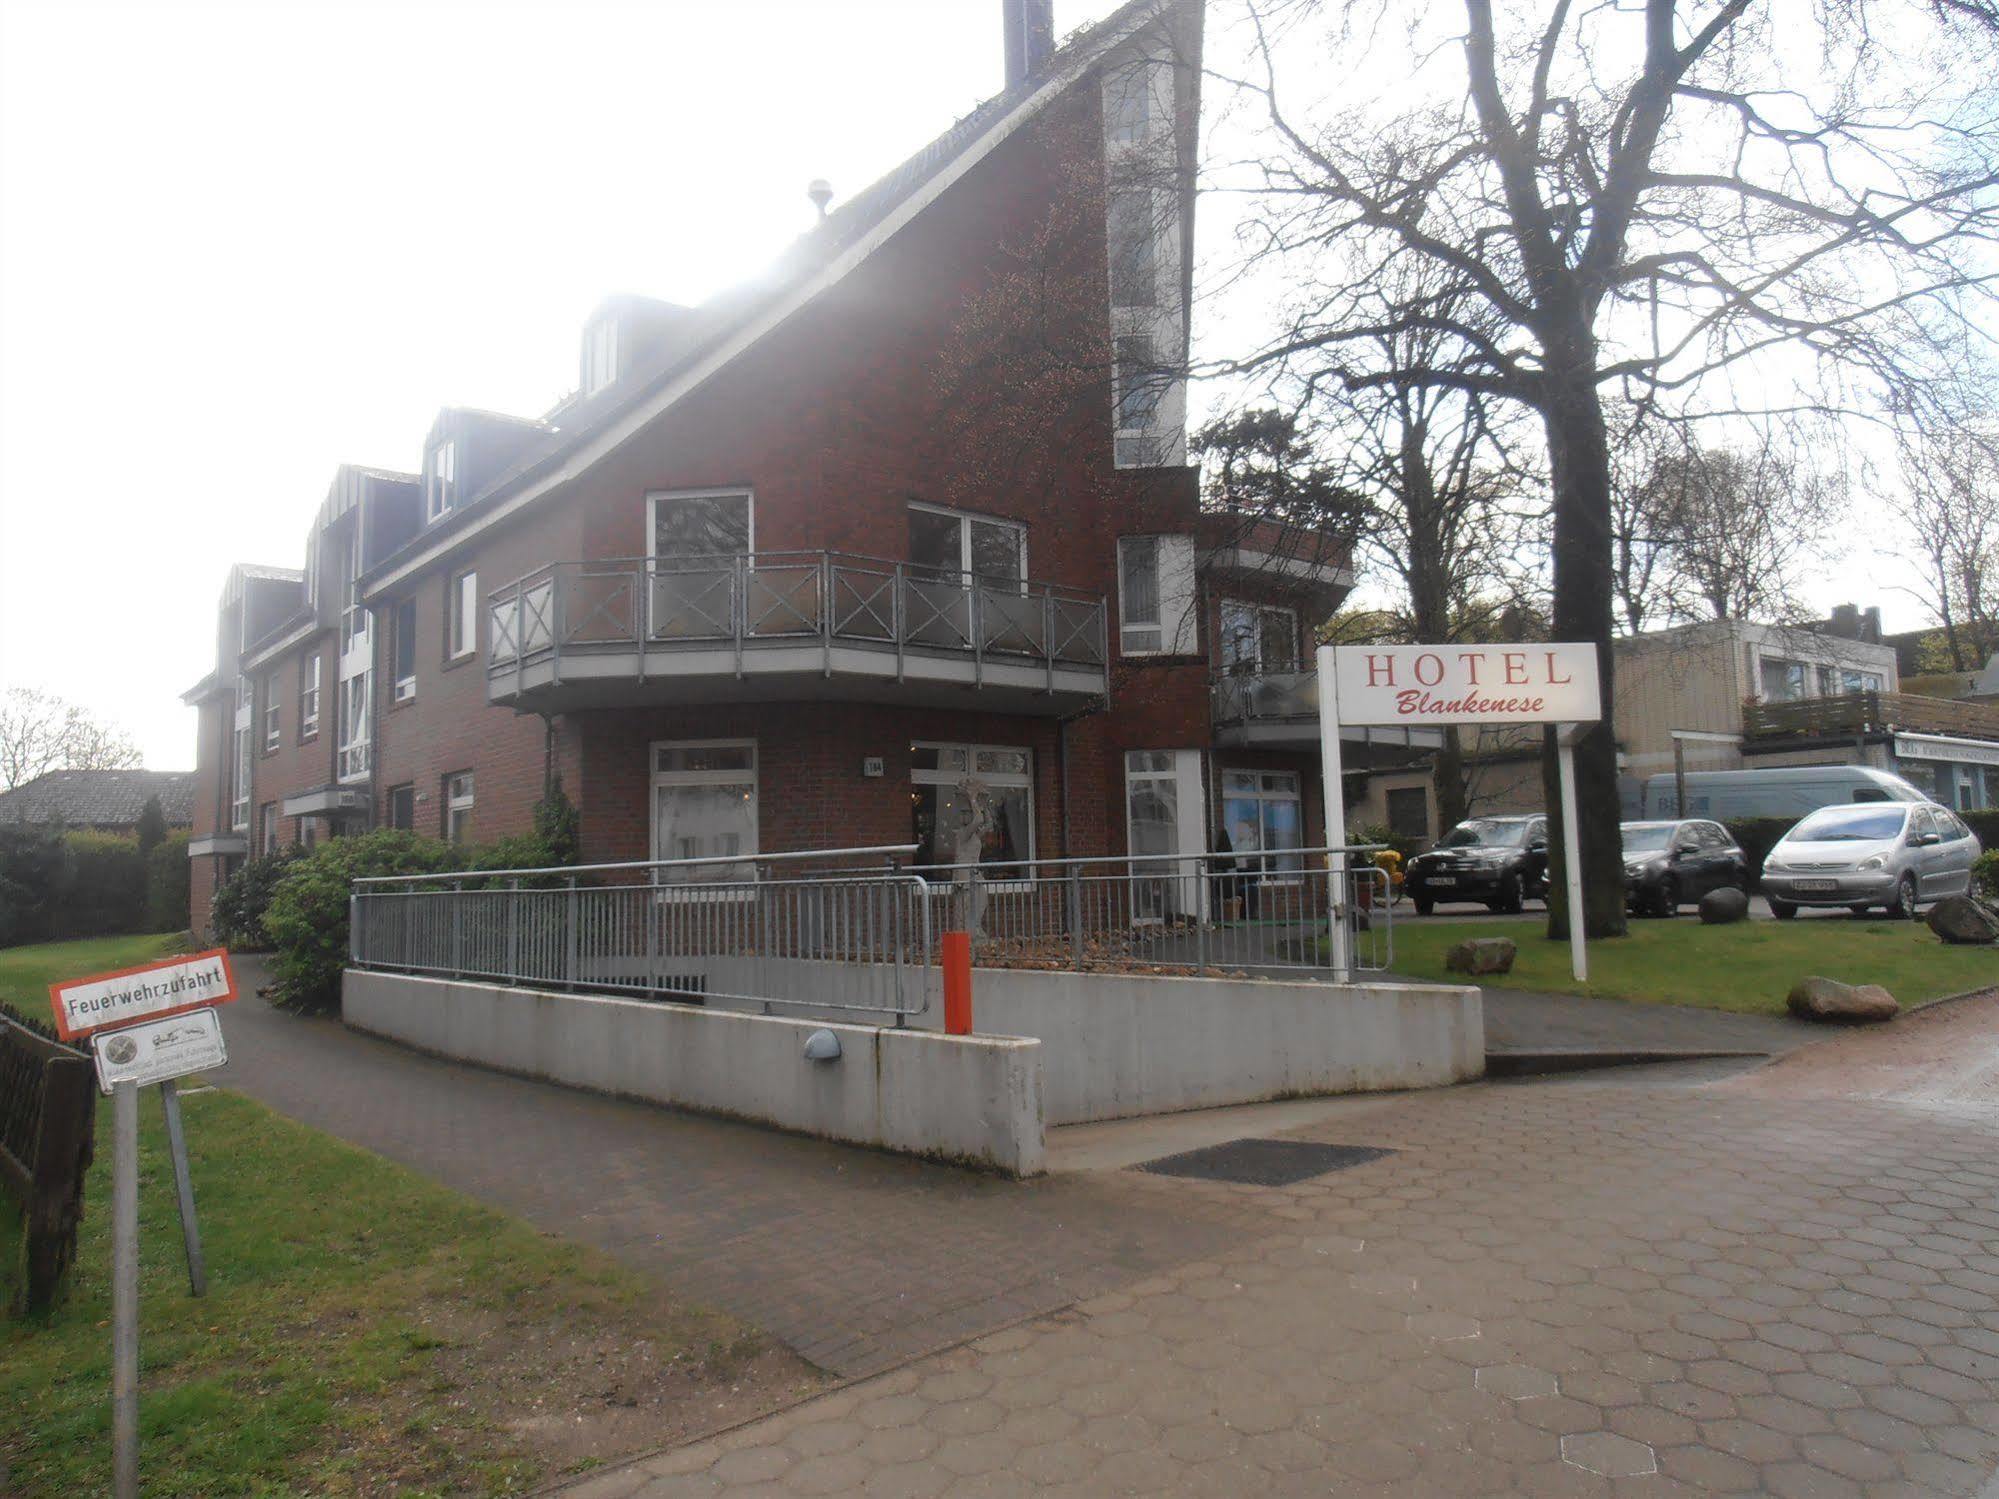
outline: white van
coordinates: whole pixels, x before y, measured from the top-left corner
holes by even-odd
[[[1685,777],[1688,808],[1679,808],[1675,777],[1670,773],[1651,776],[1644,785],[1643,810],[1646,820],[1697,817],[1723,820],[1760,817],[1797,818],[1825,806],[1861,802],[1926,802],[1930,798],[1901,777],[1867,767],[1847,765],[1823,765],[1717,772],[1688,772]]]

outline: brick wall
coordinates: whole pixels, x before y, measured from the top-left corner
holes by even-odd
[[[750,484],[757,550],[834,549],[899,559],[908,555],[908,504],[921,500],[994,514],[1026,525],[1029,576],[1104,597],[1115,620],[1117,536],[1194,531],[1199,500],[1193,470],[1117,471],[1111,449],[1098,90],[1080,87],[983,161],[855,271],[565,489],[504,524],[488,528],[408,584],[416,609],[416,698],[392,704],[391,607],[378,611],[373,790],[377,822],[386,821],[388,789],[412,784],[419,832],[441,831],[443,778],[471,769],[477,793],[471,834],[480,842],[524,830],[544,781],[544,719],[487,704],[485,596],[550,561],[643,555],[649,491]],[[1124,849],[1124,751],[1207,746],[1209,659],[1204,654],[1113,663],[1111,705],[1068,728],[1067,798],[1055,721],[906,706],[809,703],[606,709],[554,719],[554,762],[581,811],[587,858],[645,857],[649,830],[647,746],[656,739],[755,736],[760,747],[760,841],[764,850],[908,840],[910,739],[1027,745],[1035,752],[1037,847],[1043,856]],[[1104,374],[1070,383],[1025,426],[1003,368],[979,385],[983,351],[968,328],[991,325],[997,296],[1001,312],[1026,317],[1065,307]],[[260,757],[256,804],[329,780],[337,711],[336,663],[328,656],[320,748]],[[447,581],[467,566],[479,573],[480,655],[464,663],[444,660]],[[1010,275],[1035,254],[1036,228],[1059,221],[1083,227],[1045,254],[1042,309],[1010,305]],[[227,721],[203,733],[203,753],[227,757]],[[865,755],[884,758],[881,779],[860,775]],[[295,726],[295,665],[286,723]]]

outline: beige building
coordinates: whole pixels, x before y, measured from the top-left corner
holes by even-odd
[[[1862,765],[1900,775],[1945,804],[1967,811],[1999,806],[1999,703],[1953,700],[1902,691],[1895,650],[1881,642],[1878,611],[1841,606],[1829,620],[1794,626],[1715,621],[1637,635],[1618,641],[1611,716],[1620,751],[1621,787],[1627,816],[1638,815],[1649,778],[1674,774],[1677,748],[1689,772],[1822,764]],[[1472,764],[1468,798],[1474,815],[1542,810],[1540,735],[1531,730],[1488,730],[1465,746]],[[1434,787],[1423,768],[1373,772],[1364,791],[1351,787],[1354,824],[1384,824],[1413,837],[1437,837]]]

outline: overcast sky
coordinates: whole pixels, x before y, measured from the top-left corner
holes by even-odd
[[[177,697],[212,666],[215,600],[236,560],[298,567],[311,518],[342,461],[414,469],[432,415],[448,403],[537,415],[574,384],[580,322],[604,295],[624,291],[694,302],[765,261],[812,221],[804,185],[822,175],[845,198],[1001,86],[1000,7],[992,0],[251,0],[226,3],[0,0],[0,684],[48,687],[126,726],[158,769],[193,764],[193,716]],[[1828,573],[1821,602],[1876,600],[1866,566]],[[1109,13],[1117,0],[1056,0],[1058,33]],[[1893,623],[1919,623],[1904,599],[1879,594]]]

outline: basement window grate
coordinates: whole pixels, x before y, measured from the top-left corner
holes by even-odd
[[[1155,1174],[1260,1186],[1286,1186],[1394,1154],[1386,1148],[1280,1139],[1246,1138],[1145,1162],[1138,1169]]]

